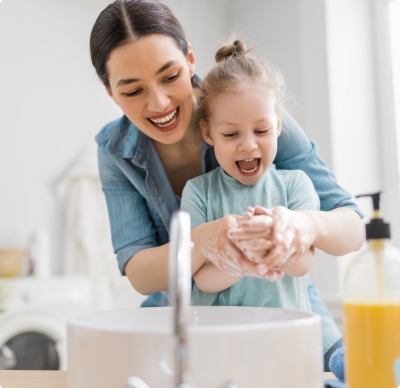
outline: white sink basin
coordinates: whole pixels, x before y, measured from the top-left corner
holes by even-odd
[[[242,388],[323,388],[323,356],[320,317],[314,314],[300,311],[269,308],[241,307],[190,307],[191,324],[188,328],[188,338],[190,350],[190,368],[196,388],[218,388],[229,380],[234,381]],[[97,312],[79,316],[68,322],[68,388],[125,388],[127,380],[130,376],[135,375],[141,378],[152,388],[170,388],[172,380],[172,309],[168,307],[132,309]]]

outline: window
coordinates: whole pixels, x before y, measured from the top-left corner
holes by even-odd
[[[400,0],[393,0],[388,3],[389,20],[390,40],[391,62],[393,85],[394,110],[397,136],[397,147],[399,155],[400,153]],[[399,172],[400,170],[400,157],[398,157],[399,165]]]

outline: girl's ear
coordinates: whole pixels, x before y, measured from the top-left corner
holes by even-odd
[[[212,139],[209,127],[205,120],[200,120],[199,124],[201,128],[203,137],[206,142],[210,145],[214,145],[213,139]]]
[[[282,131],[282,120],[281,116],[278,116],[277,131],[277,136],[279,137]]]
[[[187,60],[189,67],[190,73],[190,77],[191,79],[194,75],[195,71],[195,64],[196,60],[194,55],[193,48],[190,42],[187,43],[188,49],[188,53]]]

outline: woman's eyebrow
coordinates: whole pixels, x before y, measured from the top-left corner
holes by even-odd
[[[156,75],[160,74],[161,73],[167,69],[175,64],[177,64],[180,62],[177,60],[171,60],[169,61],[160,68],[155,74]]]
[[[179,61],[177,60],[170,60],[165,64],[158,70],[156,71],[155,75],[157,75],[161,73],[167,69],[175,64],[179,63]],[[129,78],[127,79],[121,79],[118,81],[116,87],[121,86],[129,84],[140,81],[140,79],[134,78]]]

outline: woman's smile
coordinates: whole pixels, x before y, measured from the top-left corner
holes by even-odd
[[[171,131],[177,127],[180,121],[180,109],[181,108],[177,107],[163,114],[152,116],[147,118],[150,123],[158,130],[162,132],[167,132]]]

